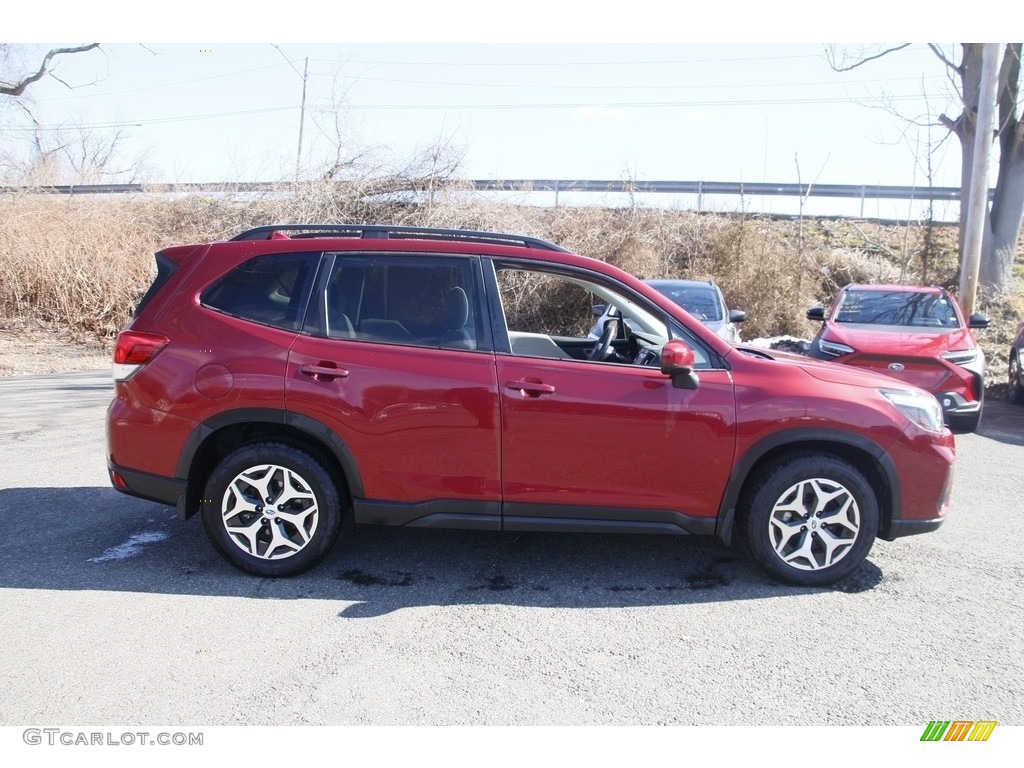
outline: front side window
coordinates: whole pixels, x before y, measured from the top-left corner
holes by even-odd
[[[592,279],[584,275],[532,269],[520,264],[498,264],[495,269],[510,352],[518,356],[651,366],[659,365],[661,348],[671,336],[661,312],[611,284]],[[614,306],[617,311],[594,326],[595,307]],[[709,356],[694,340],[687,338],[694,345],[699,367],[707,367]]]
[[[287,253],[255,257],[241,264],[207,288],[200,297],[203,305],[243,319],[288,330],[296,330],[301,323],[312,283],[320,257],[319,253]]]

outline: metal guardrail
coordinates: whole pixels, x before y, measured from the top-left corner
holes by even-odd
[[[552,192],[557,195],[563,192],[689,194],[698,196],[698,200],[706,195],[773,196],[815,198],[820,197],[868,200],[888,199],[897,200],[933,200],[956,201],[960,199],[960,187],[926,187],[873,185],[762,183],[752,182],[582,180],[536,179],[532,180],[471,180],[467,182],[475,191]],[[19,186],[0,186],[0,194],[26,192],[60,194],[118,194],[139,193],[162,194],[187,193],[244,193],[286,190],[299,185],[275,182],[230,182],[226,183],[126,184],[90,184],[25,187]],[[409,187],[392,186],[387,192],[422,191],[422,185],[409,182]],[[342,186],[346,182],[333,182]],[[989,190],[990,200],[994,191]]]
[[[960,187],[925,187],[872,185],[806,184],[688,181],[635,181],[511,180],[484,180],[471,182],[476,190],[489,191],[611,192],[663,193],[668,194],[774,196],[803,197],[836,197],[853,199],[944,200],[960,200]]]

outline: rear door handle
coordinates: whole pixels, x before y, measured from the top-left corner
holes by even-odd
[[[524,396],[537,397],[547,394],[552,394],[556,391],[554,386],[537,382],[522,380],[505,382],[505,388],[521,392]]]
[[[319,381],[332,381],[336,378],[344,378],[349,376],[349,371],[338,367],[336,363],[321,361],[316,364],[304,364],[300,365],[300,372],[313,378]]]

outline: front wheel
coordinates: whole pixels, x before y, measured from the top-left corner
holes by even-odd
[[[879,507],[875,492],[862,473],[852,465],[834,456],[815,454],[797,454],[774,462],[763,470],[745,497],[742,524],[744,528],[743,537],[753,560],[775,579],[798,586],[821,586],[833,583],[852,573],[866,557],[874,541],[878,529]]]
[[[338,491],[331,475],[316,458],[304,451],[286,444],[268,442],[243,446],[228,454],[215,469],[208,480],[202,506],[202,517],[207,534],[218,551],[234,566],[249,573],[269,577],[293,576],[311,568],[323,558],[334,544],[340,531],[342,514]]]

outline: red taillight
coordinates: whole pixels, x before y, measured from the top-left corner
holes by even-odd
[[[132,331],[123,331],[118,335],[114,351],[114,364],[142,365],[148,362],[170,341],[167,337],[157,334]]]
[[[113,376],[116,381],[125,381],[133,375],[144,365],[149,362],[169,343],[169,339],[163,335],[136,331],[123,331],[117,336],[113,357]]]

